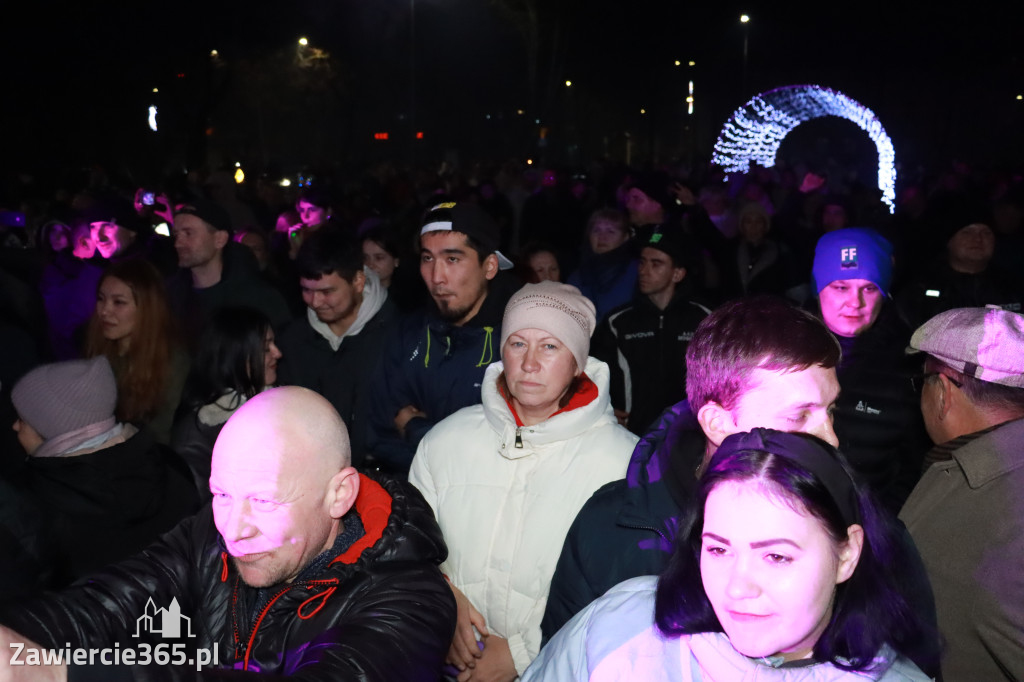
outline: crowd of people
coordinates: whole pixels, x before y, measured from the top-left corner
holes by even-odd
[[[270,181],[236,189],[226,173],[194,174],[156,190],[119,188],[95,174],[72,192],[13,192],[0,213],[0,415],[15,426],[0,436],[1,644],[27,651],[127,647],[154,603],[188,616],[198,637],[173,641],[191,654],[159,672],[172,680],[193,675],[200,648],[220,653],[200,677],[216,679],[220,670],[329,679],[494,681],[647,679],[728,680],[771,671],[781,679],[1024,680],[1024,460],[1019,456],[1024,409],[1024,181],[980,178],[961,168],[904,189],[891,216],[874,193],[808,173],[758,169],[741,176],[605,166],[571,177],[555,168],[533,175],[510,164],[456,176],[405,175],[381,166],[356,184],[324,176],[290,194]],[[0,669],[67,679],[149,679],[152,673],[122,661],[16,669],[0,659]]]

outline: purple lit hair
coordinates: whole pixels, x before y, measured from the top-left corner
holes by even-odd
[[[844,487],[852,494],[855,516],[864,530],[864,546],[852,577],[837,586],[831,620],[813,648],[813,659],[849,670],[870,670],[881,648],[887,644],[897,652],[919,661],[922,642],[929,636],[908,600],[907,589],[900,585],[893,569],[907,561],[908,553],[900,538],[895,521],[888,517],[867,491],[856,484],[844,458],[829,444],[810,434],[757,430],[773,436],[766,449],[728,448],[730,440],[747,434],[731,435],[712,459],[706,473],[701,477],[696,498],[681,526],[673,555],[658,582],[654,619],[659,630],[667,636],[724,631],[703,588],[700,566],[705,505],[710,492],[723,482],[758,481],[766,490],[814,517],[837,545],[847,540],[847,521],[833,494]],[[790,442],[822,461],[817,471],[835,473],[845,469],[846,483],[829,485],[787,452],[786,443]]]
[[[781,298],[770,296],[756,296],[728,302],[715,310],[700,323],[686,352],[687,377],[686,387],[689,404],[695,413],[707,403],[714,402],[730,411],[749,386],[753,369],[801,371],[816,365],[831,369],[839,364],[841,352],[838,342],[821,321]]]

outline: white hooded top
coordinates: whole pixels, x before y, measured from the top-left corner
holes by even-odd
[[[507,639],[517,670],[521,675],[540,650],[540,625],[554,569],[570,526],[582,505],[603,484],[623,478],[637,437],[617,424],[609,399],[609,371],[606,364],[590,356],[584,372],[598,388],[598,396],[588,404],[554,416],[537,425],[518,428],[506,401],[498,392],[496,382],[504,366],[496,362],[487,369],[482,386],[482,404],[465,408],[437,424],[421,441],[411,467],[410,481],[421,491],[434,511],[450,552],[441,569],[483,615],[491,633]],[[518,433],[522,447],[515,447]]]

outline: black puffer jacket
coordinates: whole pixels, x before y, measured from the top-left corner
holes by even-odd
[[[407,484],[389,480],[380,484],[364,475],[355,508],[365,528],[365,535],[314,577],[264,590],[266,604],[250,618],[239,605],[257,602],[255,591],[243,584],[225,553],[209,507],[183,523],[140,554],[93,576],[87,583],[0,610],[0,621],[45,647],[109,647],[118,641],[122,649],[139,647],[140,640],[132,637],[149,599],[160,609],[176,598],[196,637],[183,640],[189,650],[218,647],[220,666],[195,673],[195,666],[155,665],[97,669],[95,679],[176,680],[241,680],[286,675],[295,680],[436,681],[456,625],[454,598],[437,566],[448,553],[429,507],[418,492]],[[69,680],[83,679],[91,670],[71,667]]]
[[[911,333],[891,302],[885,302],[876,322],[865,333],[853,338],[838,337],[843,349],[842,361],[837,370],[841,391],[835,407],[834,426],[842,451],[851,465],[895,515],[921,476],[923,456],[930,444],[920,410],[920,396],[912,383],[912,376],[920,372],[920,357],[905,355]]]

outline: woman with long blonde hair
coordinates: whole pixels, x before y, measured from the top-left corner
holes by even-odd
[[[117,381],[118,395],[117,416],[119,420],[151,427],[160,443],[168,443],[174,414],[180,399],[189,364],[188,357],[174,341],[173,325],[162,279],[154,266],[142,259],[132,259],[113,265],[104,272],[97,288],[96,309],[90,321],[87,336],[86,357],[105,355],[113,368]]]

